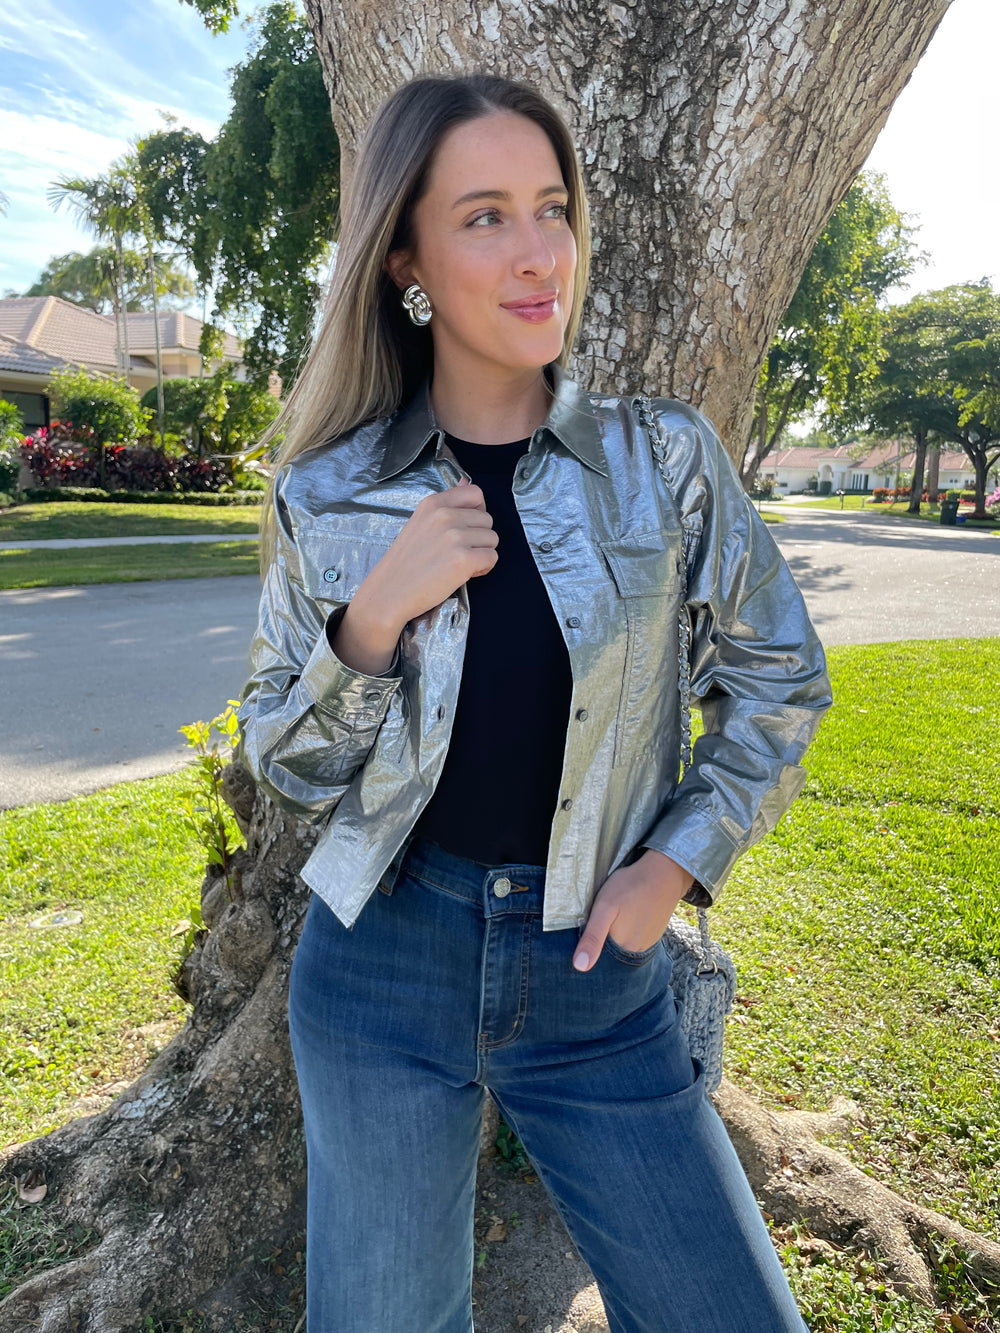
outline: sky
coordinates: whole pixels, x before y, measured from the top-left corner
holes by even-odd
[[[90,248],[94,240],[76,224],[65,205],[56,213],[46,200],[47,187],[60,174],[102,174],[136,136],[160,127],[162,110],[207,137],[213,135],[228,111],[228,71],[245,53],[249,34],[236,22],[228,34],[213,38],[191,7],[176,0],[29,0],[0,7],[0,191],[8,197],[7,217],[0,218],[0,292],[28,288],[51,255]],[[906,300],[912,293],[987,276],[1000,285],[1000,113],[995,94],[996,65],[1000,51],[1000,3],[996,0],[954,0],[924,56],[896,102],[865,166],[885,174],[892,203],[920,227],[914,241],[932,260],[915,270],[907,286],[888,293],[890,301]]]

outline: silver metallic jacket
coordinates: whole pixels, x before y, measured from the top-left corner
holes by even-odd
[[[515,472],[513,491],[520,519],[568,648],[573,681],[561,782],[548,848],[543,929],[582,926],[593,895],[612,871],[654,847],[696,876],[688,901],[714,902],[738,857],[771,829],[799,793],[808,775],[799,762],[832,700],[824,653],[793,578],[707,417],[667,398],[652,400],[667,450],[662,474],[630,400],[585,393],[553,362],[555,400]],[[263,587],[246,688],[239,707],[242,759],[281,808],[325,828],[300,874],[347,927],[352,925],[406,840],[434,790],[445,759],[459,690],[470,611],[466,586],[405,626],[389,671],[376,677],[347,667],[332,651],[324,628],[329,616],[339,616],[425,494],[453,486],[464,474],[432,418],[427,383],[402,409],[298,456],[280,470],[276,482],[277,550]],[[704,719],[691,764],[679,785],[678,615],[685,558],[691,623],[691,694]],[[498,628],[497,651],[508,654],[511,672],[530,671],[530,649],[513,625]]]

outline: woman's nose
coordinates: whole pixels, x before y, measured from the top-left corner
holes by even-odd
[[[535,221],[526,225],[520,234],[516,256],[515,267],[518,272],[529,273],[544,277],[551,273],[555,266],[555,257],[551,246],[542,229]]]

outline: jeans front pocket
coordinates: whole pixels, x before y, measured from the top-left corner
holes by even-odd
[[[648,963],[662,947],[662,938],[657,940],[646,949],[638,951],[631,951],[618,944],[608,934],[604,946],[615,958],[629,966],[639,967]]]

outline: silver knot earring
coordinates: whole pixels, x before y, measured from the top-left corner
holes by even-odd
[[[402,298],[402,302],[409,315],[410,320],[417,326],[425,326],[431,321],[432,311],[427,293],[415,282],[405,290]]]

